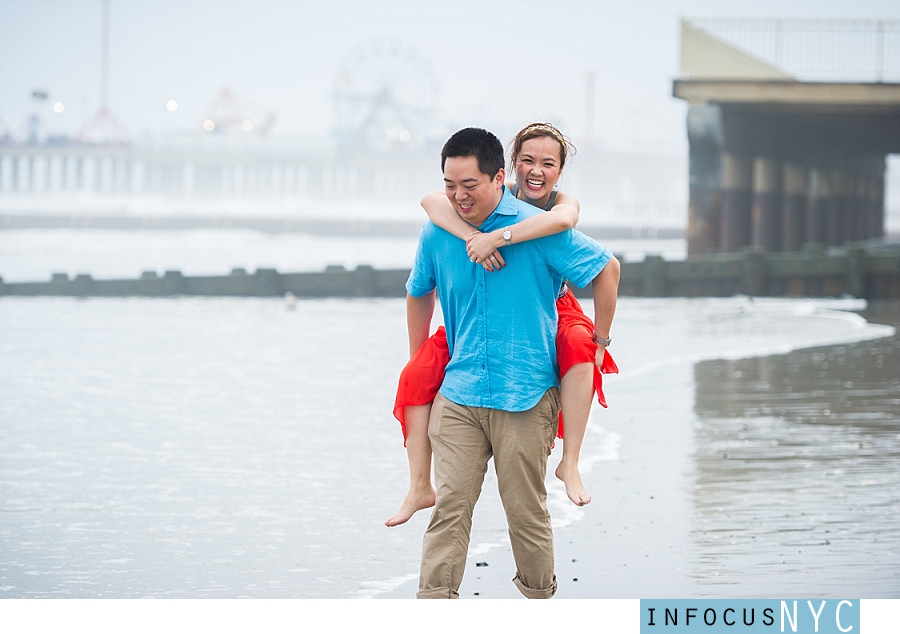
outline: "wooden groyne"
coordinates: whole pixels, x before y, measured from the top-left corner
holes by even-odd
[[[354,270],[347,270],[341,266],[330,266],[321,272],[281,273],[271,268],[261,268],[250,274],[242,268],[233,269],[229,275],[215,276],[186,276],[177,270],[168,270],[161,276],[154,271],[146,271],[137,279],[105,280],[82,274],[71,278],[65,274],[53,274],[49,282],[12,283],[0,283],[0,295],[36,296],[42,295],[88,297],[142,296],[147,297],[198,296],[244,296],[253,297],[280,296],[290,292],[299,297],[405,297],[405,283],[409,273],[409,269],[377,270],[367,265],[360,265]]]
[[[867,249],[862,243],[829,250],[818,244],[807,244],[803,251],[791,253],[767,253],[753,248],[737,253],[717,253],[671,261],[649,255],[641,262],[623,262],[620,286],[621,296],[671,297],[728,296],[732,295],[834,297],[848,295],[861,298],[900,298],[900,246]],[[0,296],[148,297],[199,296],[242,296],[255,297],[280,296],[290,293],[298,297],[404,297],[408,269],[380,270],[361,264],[352,271],[340,266],[330,266],[319,272],[281,273],[274,269],[261,268],[250,274],[241,268],[220,276],[186,276],[174,269],[160,275],[154,271],[144,272],[140,278],[115,280],[95,279],[88,275],[53,274],[49,282],[0,282]],[[574,289],[579,297],[590,296],[590,289]]]
[[[647,256],[642,263],[623,263],[620,285],[620,296],[688,297],[701,296],[730,296],[740,294],[752,296],[833,297],[848,295],[860,298],[900,298],[900,246],[868,250],[863,244],[851,244],[844,247],[827,249],[821,244],[809,243],[799,252],[767,253],[759,249],[747,248],[741,252],[708,254],[677,261],[667,261],[657,256]]]

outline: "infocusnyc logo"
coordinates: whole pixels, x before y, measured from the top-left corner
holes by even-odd
[[[858,599],[820,599],[807,599],[728,600],[724,599],[696,600],[641,600],[641,634],[720,634],[772,634],[779,633],[802,634],[860,634],[860,603]]]

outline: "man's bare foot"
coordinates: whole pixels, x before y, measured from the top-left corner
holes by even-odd
[[[555,472],[556,477],[564,482],[569,499],[575,504],[579,506],[584,506],[591,502],[591,497],[585,489],[577,466],[571,466],[561,462]]]
[[[397,514],[385,521],[385,526],[392,527],[400,525],[408,521],[417,511],[434,506],[436,497],[434,489],[429,485],[427,489],[411,489],[402,504]]]

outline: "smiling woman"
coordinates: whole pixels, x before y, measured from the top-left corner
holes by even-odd
[[[491,262],[495,256],[502,266],[503,260],[496,250],[504,246],[562,232],[575,227],[579,219],[580,205],[576,199],[558,189],[558,183],[570,154],[574,154],[575,149],[571,142],[552,124],[539,122],[523,127],[511,142],[510,157],[510,169],[515,175],[515,183],[510,184],[511,190],[516,197],[548,212],[532,218],[504,231],[497,230],[487,234],[470,235],[466,238],[469,250],[477,262]]]
[[[556,182],[561,172],[559,144],[553,139],[549,137],[540,137],[526,141],[523,145],[521,152],[513,158],[517,184],[520,183],[520,189],[535,206],[542,207],[548,202]]]
[[[574,155],[575,149],[571,142],[562,135],[556,127],[545,123],[536,123],[525,127],[517,134],[512,143],[510,162],[516,176],[516,182],[529,203],[542,208],[547,206],[571,151]]]

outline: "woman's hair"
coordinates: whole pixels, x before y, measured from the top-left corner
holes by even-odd
[[[560,147],[560,170],[563,169],[570,154],[574,156],[576,149],[572,142],[559,131],[556,127],[549,123],[541,122],[537,122],[528,125],[518,132],[511,143],[510,154],[510,170],[514,171],[516,162],[521,151],[523,143],[528,140],[541,137],[548,137],[556,141]]]

